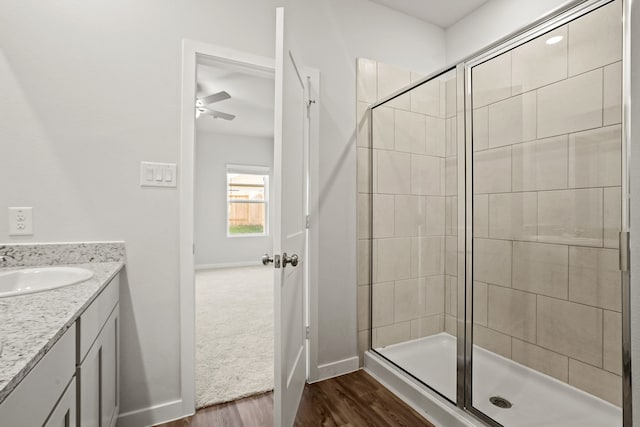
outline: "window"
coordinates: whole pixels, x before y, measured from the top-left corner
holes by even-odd
[[[252,167],[227,167],[227,235],[231,237],[248,236],[263,236],[268,234],[267,220],[268,216],[268,170],[264,168]]]

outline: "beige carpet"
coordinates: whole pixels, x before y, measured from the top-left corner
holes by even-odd
[[[268,391],[273,389],[274,342],[273,331],[273,269],[262,266],[196,271],[196,404],[197,408],[213,405]]]

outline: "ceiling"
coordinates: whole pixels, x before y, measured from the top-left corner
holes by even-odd
[[[370,0],[376,3],[436,25],[445,29],[457,22],[465,16],[481,6],[489,0]]]
[[[274,130],[274,83],[273,74],[217,64],[199,64],[197,70],[198,98],[222,91],[228,92],[232,98],[208,105],[208,108],[236,115],[235,119],[231,121],[216,119],[207,115],[201,115],[196,121],[197,130],[228,135],[240,135],[273,139]]]

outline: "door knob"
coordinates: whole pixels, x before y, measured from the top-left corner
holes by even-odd
[[[298,255],[294,254],[289,257],[286,253],[283,253],[282,258],[283,268],[287,266],[287,264],[291,264],[295,268],[298,264]]]
[[[276,268],[280,268],[280,257],[276,254],[273,258],[269,256],[269,255],[265,253],[261,258],[262,264],[266,266],[270,263],[274,263],[274,267]]]

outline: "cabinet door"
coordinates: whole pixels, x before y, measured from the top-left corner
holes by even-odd
[[[117,305],[103,329],[100,335],[100,339],[102,343],[102,372],[101,376],[102,382],[102,420],[101,427],[110,427],[115,426],[117,420],[119,395],[119,305]]]
[[[78,371],[78,375],[80,382],[80,427],[100,427],[100,381],[102,351],[102,347],[99,337],[87,354]]]
[[[62,397],[54,409],[46,423],[45,422],[44,427],[77,427],[76,418],[76,382],[74,378],[70,383]]]
[[[119,305],[116,305],[96,340],[79,368],[80,384],[80,427],[110,427],[115,426],[118,413],[119,389],[118,373],[119,367],[118,357],[119,349],[118,341],[119,335]]]

